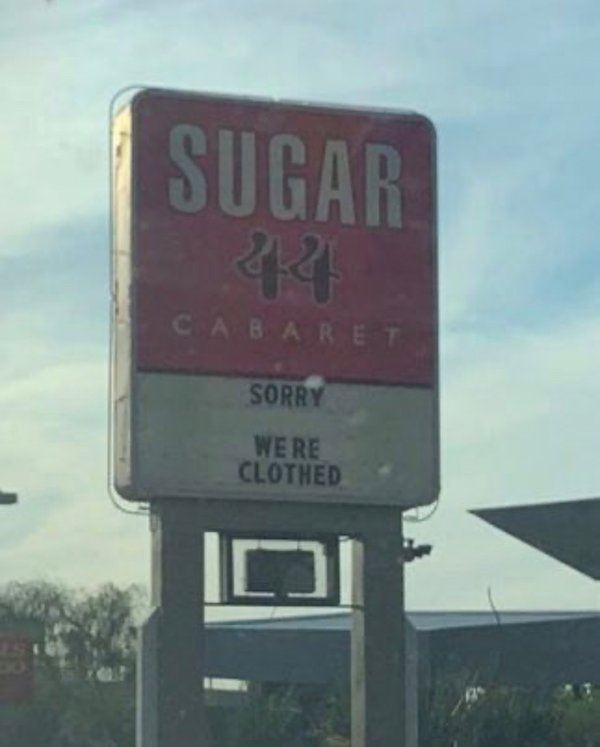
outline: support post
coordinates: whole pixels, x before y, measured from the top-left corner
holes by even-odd
[[[157,716],[156,725],[157,747],[210,747],[210,738],[204,703],[204,531],[195,519],[196,509],[191,502],[171,500],[153,502],[151,518],[152,540],[152,601],[158,612],[156,653]]]
[[[401,512],[396,510],[388,512],[381,510],[377,527],[370,528],[353,543],[353,594],[355,608],[353,612],[351,677],[352,681],[352,747],[405,747],[405,632]]]

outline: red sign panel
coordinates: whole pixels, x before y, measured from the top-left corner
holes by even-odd
[[[30,700],[33,694],[33,642],[28,637],[9,635],[0,635],[0,702],[24,702]]]
[[[435,139],[431,123],[418,115],[293,105],[146,91],[133,102],[134,340],[137,370],[237,376],[299,378],[317,374],[330,381],[433,387],[436,372]]]

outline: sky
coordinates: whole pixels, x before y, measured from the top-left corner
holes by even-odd
[[[590,497],[600,494],[600,383],[600,259],[597,224],[600,207],[600,47],[600,7],[595,0],[428,0],[418,3],[401,0],[300,0],[294,4],[262,0],[0,0],[0,74],[3,105],[0,120],[0,277],[2,286],[0,380],[0,489],[19,492],[18,506],[0,508],[0,581],[43,579],[74,585],[149,583],[149,531],[147,517],[120,512],[110,500],[108,460],[109,297],[109,113],[112,96],[128,85],[144,85],[218,93],[415,110],[433,119],[438,139],[441,442],[442,488],[438,508],[410,514],[405,531],[418,542],[433,543],[432,555],[409,566],[406,580],[408,605],[414,609],[488,609],[491,596],[497,609],[600,609],[598,589],[591,580],[503,534],[467,513],[469,509]]]

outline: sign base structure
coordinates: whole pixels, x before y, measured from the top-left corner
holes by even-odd
[[[215,531],[225,535],[225,556],[233,574],[226,583],[226,599],[270,597],[271,602],[338,600],[338,537],[354,539],[355,622],[352,634],[352,747],[395,747],[403,742],[404,650],[402,510],[436,501],[439,481],[435,132],[429,120],[416,113],[291,103],[149,89],[136,94],[113,119],[113,362],[112,371],[113,469],[115,488],[125,499],[150,502],[153,539],[152,598],[156,611],[146,632],[145,695],[140,706],[143,747],[188,747],[210,743],[203,699],[204,647],[204,532]],[[235,537],[294,538],[296,547],[252,546],[242,553],[242,595],[236,589]],[[305,543],[327,537],[321,558]],[[319,562],[326,568],[324,583],[319,581]]]
[[[228,518],[221,501],[214,501],[213,507],[186,500],[169,499],[153,501],[151,523],[153,542],[152,614],[143,629],[138,670],[138,747],[210,747],[211,742],[203,693],[205,670],[205,633],[203,621],[204,532],[223,531]],[[352,747],[403,747],[405,743],[405,629],[403,580],[404,572],[401,512],[395,508],[316,506],[309,513],[300,506],[270,506],[264,502],[255,512],[252,504],[246,502],[236,514],[239,527],[246,524],[250,536],[263,520],[265,507],[272,520],[264,522],[267,531],[281,522],[296,526],[309,537],[311,522],[320,523],[326,531],[333,523],[354,541],[353,566],[353,624],[351,642]],[[266,577],[263,568],[255,566],[249,583],[256,588],[273,581],[270,560]],[[305,590],[311,585],[303,573],[292,582],[292,588]],[[264,554],[256,565],[264,564]]]
[[[435,501],[439,487],[435,138],[431,123],[419,114],[229,98],[148,89],[138,94],[116,115],[113,125],[114,184],[113,429],[115,486],[123,497],[134,500],[177,498],[410,507]]]

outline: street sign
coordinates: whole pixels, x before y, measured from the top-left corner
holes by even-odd
[[[33,642],[29,637],[0,633],[0,703],[19,703],[31,700],[33,693]]]
[[[115,118],[113,127],[114,159],[114,477],[122,496],[140,501],[161,497],[222,498],[415,506],[436,500],[439,485],[438,438],[435,142],[431,122],[418,114],[341,108],[148,90],[139,93]]]

